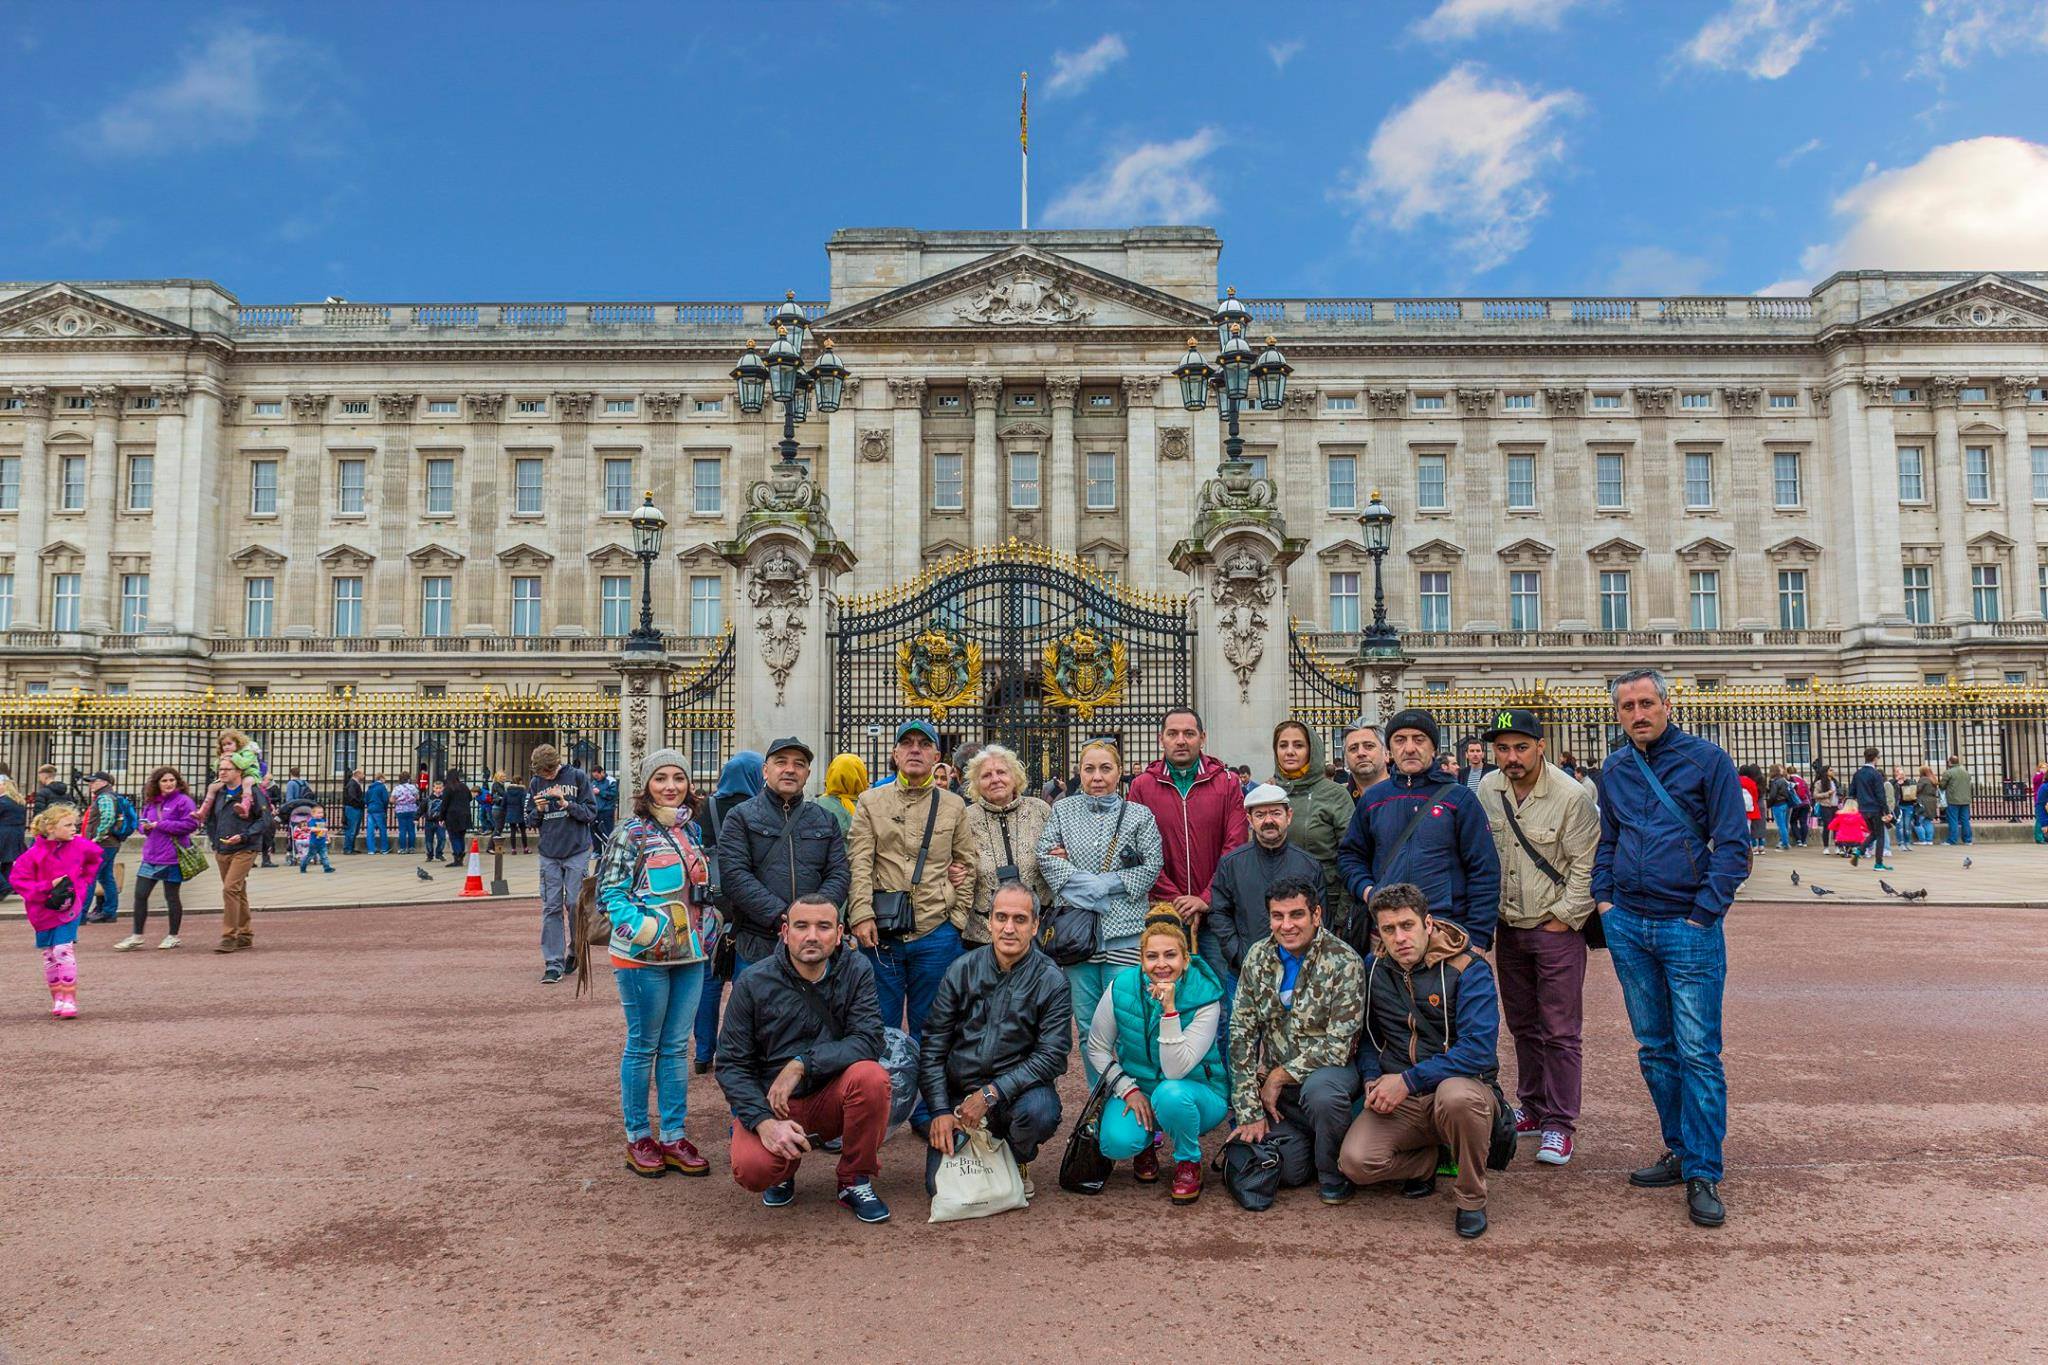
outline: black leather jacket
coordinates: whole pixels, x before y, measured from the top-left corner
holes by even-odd
[[[736,953],[751,965],[776,951],[779,918],[798,896],[819,893],[843,909],[852,884],[844,837],[832,817],[814,803],[799,798],[791,805],[766,788],[759,794],[721,813],[716,846],[719,859],[720,903],[734,926]]]
[[[1072,1007],[1068,983],[1063,970],[1035,946],[1008,972],[1001,970],[991,945],[963,953],[948,969],[924,1022],[919,1063],[919,1083],[929,1109],[945,1113],[970,1092],[991,1084],[1005,1103],[1031,1087],[1055,1081],[1067,1068],[1071,1046]]]
[[[767,1102],[767,1089],[790,1059],[802,1055],[806,1072],[794,1091],[799,1098],[815,1093],[856,1062],[880,1060],[884,1037],[873,970],[865,956],[848,943],[834,955],[824,980],[813,986],[795,971],[783,946],[739,975],[726,1006],[717,1045],[717,1078],[736,1120],[751,1130],[772,1114]]]

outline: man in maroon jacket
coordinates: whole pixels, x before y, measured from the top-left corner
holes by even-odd
[[[1231,769],[1203,752],[1206,736],[1201,719],[1191,707],[1178,707],[1166,713],[1159,741],[1164,758],[1154,761],[1131,782],[1128,797],[1152,812],[1162,840],[1165,862],[1151,893],[1154,902],[1171,902],[1184,921],[1195,926],[1209,908],[1211,882],[1222,856],[1247,842],[1248,828],[1241,786]]]

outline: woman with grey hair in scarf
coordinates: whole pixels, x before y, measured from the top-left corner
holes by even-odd
[[[974,886],[962,939],[971,945],[990,942],[988,918],[994,890],[1005,881],[1020,881],[1037,897],[1041,918],[1053,895],[1039,866],[1038,841],[1052,810],[1049,804],[1032,793],[1030,778],[1017,754],[999,743],[984,745],[965,766],[969,802],[967,827],[976,849],[973,867],[952,864],[947,871],[955,886],[971,880]]]

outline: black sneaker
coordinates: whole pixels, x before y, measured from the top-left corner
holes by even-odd
[[[1333,1179],[1322,1179],[1319,1184],[1319,1197],[1325,1205],[1335,1206],[1349,1202],[1356,1194],[1356,1185],[1347,1178],[1340,1177]]]
[[[1688,1216],[1695,1225],[1711,1228],[1722,1226],[1725,1221],[1725,1209],[1718,1195],[1718,1183],[1698,1177],[1687,1181]]]
[[[772,1186],[762,1194],[761,1201],[765,1207],[776,1208],[784,1207],[793,1202],[796,1191],[795,1181],[793,1177],[779,1184]]]
[[[1484,1209],[1478,1210],[1457,1210],[1454,1219],[1455,1232],[1459,1237],[1467,1240],[1475,1239],[1484,1234],[1487,1228],[1487,1218]]]
[[[1437,1185],[1437,1177],[1432,1176],[1405,1180],[1401,1190],[1402,1197],[1409,1199],[1420,1199],[1432,1197],[1436,1193]]]
[[[874,1224],[889,1221],[890,1211],[882,1199],[874,1192],[871,1182],[864,1181],[858,1184],[840,1189],[837,1198],[839,1203],[851,1211],[863,1223]]]
[[[563,978],[562,970],[550,967],[543,972],[540,979],[542,985],[550,985],[559,983]]]
[[[1629,1184],[1639,1188],[1663,1188],[1681,1184],[1683,1179],[1678,1157],[1667,1149],[1657,1161],[1646,1167],[1635,1170],[1629,1175]]]

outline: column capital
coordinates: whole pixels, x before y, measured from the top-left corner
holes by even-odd
[[[330,395],[325,393],[291,394],[290,401],[294,418],[302,422],[317,422],[323,420],[329,408]]]
[[[1124,375],[1119,382],[1128,407],[1155,406],[1160,381],[1159,377],[1148,375]]]
[[[1287,414],[1291,416],[1304,417],[1313,415],[1321,396],[1320,391],[1311,385],[1300,385],[1290,384],[1285,394],[1284,407]]]
[[[1668,414],[1675,390],[1667,387],[1636,387],[1633,391],[1638,416],[1664,417]]]
[[[1470,388],[1463,387],[1456,389],[1455,394],[1461,413],[1468,417],[1488,416],[1495,398],[1495,391],[1490,388]],[[1554,392],[1575,392],[1577,391],[1558,390]]]
[[[914,408],[921,407],[928,388],[928,381],[920,376],[892,377],[887,380],[893,405],[898,408]]]
[[[1929,381],[1931,400],[1936,407],[1953,407],[1957,405],[1961,389],[1965,383],[1963,377],[1950,375],[1933,376]]]
[[[1055,412],[1063,411],[1072,414],[1081,389],[1081,377],[1073,374],[1048,375],[1046,382],[1049,399]]]
[[[552,401],[557,415],[565,422],[582,422],[587,420],[595,400],[595,394],[586,392],[557,392],[552,395]]]
[[[1864,375],[1857,381],[1864,391],[1864,401],[1867,408],[1887,405],[1891,402],[1893,390],[1897,383],[1895,377],[1883,375]]]
[[[383,416],[389,420],[409,419],[413,414],[417,401],[417,395],[404,393],[387,393],[376,396]]]
[[[96,385],[85,387],[84,392],[93,401],[93,409],[96,420],[118,420],[121,411],[122,389],[116,385]]]
[[[1578,387],[1553,387],[1543,389],[1546,404],[1553,417],[1577,417],[1583,413],[1586,399],[1586,390]],[[1462,402],[1463,390],[1460,394]]]
[[[158,415],[182,415],[184,411],[184,404],[191,391],[190,385],[180,382],[152,385],[151,392],[158,404],[157,411]]]
[[[683,394],[672,392],[651,392],[644,395],[649,416],[657,421],[666,422],[675,420],[682,406],[684,399]]]
[[[506,395],[499,393],[465,394],[465,400],[471,420],[475,422],[495,422],[501,419]]]
[[[1370,412],[1375,416],[1398,416],[1406,410],[1408,397],[1407,390],[1403,388],[1374,388],[1368,390],[1366,395]]]
[[[969,378],[968,383],[969,394],[975,411],[979,412],[986,408],[993,408],[999,401],[1003,385],[1001,376],[985,375],[977,375]]]
[[[1999,379],[2000,402],[2001,406],[2023,406],[2030,402],[2032,389],[2040,385],[2041,380],[2035,377],[2015,376],[2006,376]]]
[[[12,386],[11,395],[21,401],[21,410],[27,417],[46,419],[51,416],[53,404],[50,388],[41,385],[23,386]]]
[[[1762,389],[1756,387],[1734,386],[1724,387],[1720,391],[1730,413],[1734,415],[1756,415],[1762,396]]]

